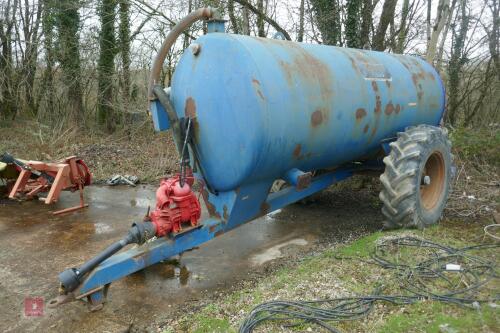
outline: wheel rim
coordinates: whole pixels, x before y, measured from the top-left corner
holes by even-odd
[[[443,193],[445,182],[445,164],[443,156],[440,152],[433,152],[427,160],[421,176],[420,197],[423,208],[428,211],[434,209],[438,205]]]

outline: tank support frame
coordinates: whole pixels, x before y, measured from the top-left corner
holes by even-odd
[[[254,184],[243,185],[236,190],[214,194],[207,191],[203,192],[204,201],[210,216],[195,227],[189,228],[165,237],[154,239],[140,246],[132,248],[112,256],[100,264],[85,278],[77,289],[59,299],[54,306],[74,300],[87,299],[90,310],[99,310],[105,301],[111,283],[133,273],[194,248],[243,224],[293,203],[324,189],[351,176],[358,171],[369,169],[378,169],[381,163],[378,159],[362,164],[339,168],[333,171],[313,177],[309,186],[299,190],[295,187],[287,187],[277,192],[269,193],[273,182],[269,180]]]

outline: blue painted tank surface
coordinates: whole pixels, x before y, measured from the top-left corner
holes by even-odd
[[[188,49],[182,56],[172,79],[171,100],[178,115],[195,117],[195,139],[200,155],[201,164],[208,182],[218,191],[233,190],[243,184],[282,177],[289,169],[296,168],[305,171],[334,167],[346,162],[364,159],[378,151],[382,140],[391,137],[408,126],[419,124],[438,125],[444,110],[444,88],[439,76],[433,67],[420,58],[379,52],[309,44],[220,33],[210,33],[196,40],[201,47],[196,55]]]

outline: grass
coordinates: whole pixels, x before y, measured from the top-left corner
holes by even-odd
[[[387,321],[378,328],[378,332],[406,333],[411,332],[441,333],[445,332],[495,332],[500,326],[499,312],[488,306],[476,310],[466,309],[435,302],[422,302],[408,307],[405,312],[388,317]]]
[[[378,232],[359,239],[349,244],[328,249],[319,255],[305,258],[298,263],[282,268],[253,285],[249,284],[241,289],[228,294],[204,307],[194,314],[190,314],[177,321],[168,323],[166,327],[183,332],[236,332],[244,316],[255,306],[266,301],[276,299],[303,300],[342,296],[371,293],[375,285],[384,282],[386,294],[400,292],[398,282],[386,271],[377,266],[358,261],[368,258],[378,239],[388,236],[410,234],[449,245],[458,247],[479,242],[483,239],[482,227],[483,223],[468,224],[461,221],[447,220],[439,225],[423,230]],[[336,323],[335,327],[345,332],[498,332],[500,311],[484,304],[477,310],[431,301],[404,306],[396,306],[379,303],[369,317],[357,321]],[[258,328],[256,332],[281,332],[284,330],[277,324],[270,323]],[[481,294],[484,296],[500,293],[500,288],[496,280],[492,285],[488,285]],[[317,326],[304,324],[284,331],[303,332],[309,327],[314,331],[318,330]],[[498,253],[488,250],[488,253],[477,253],[493,260],[498,264]],[[412,258],[412,253],[406,253],[401,258]],[[413,256],[418,257],[418,251]],[[338,292],[328,292],[334,289]]]

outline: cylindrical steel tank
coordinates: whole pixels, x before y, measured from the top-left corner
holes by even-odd
[[[243,184],[279,177],[292,168],[307,171],[330,167],[365,158],[379,149],[381,140],[391,137],[408,126],[419,124],[438,125],[444,111],[445,95],[442,81],[433,67],[420,58],[379,52],[309,44],[221,33],[210,33],[196,40],[197,46],[186,50],[179,61],[172,80],[171,100],[178,115],[195,117],[195,139],[205,176],[212,187],[219,191],[232,190]]]

